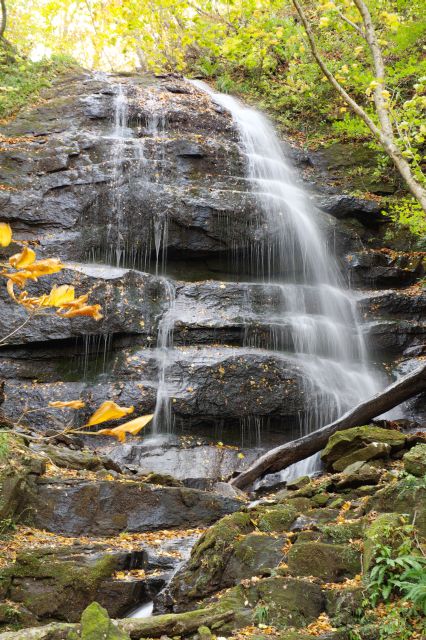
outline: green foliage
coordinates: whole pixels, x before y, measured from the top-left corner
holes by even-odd
[[[382,539],[386,539],[386,544],[379,543],[374,547],[373,554],[374,562],[368,578],[368,590],[370,603],[374,606],[380,601],[385,603],[389,602],[397,595],[401,595],[411,601],[414,607],[421,609],[426,613],[426,558],[419,553],[414,525],[404,523],[399,528],[386,527],[381,533]]]
[[[49,86],[56,76],[75,65],[71,59],[63,56],[55,56],[55,57],[37,62],[32,62],[18,56],[14,61],[0,58],[0,118],[8,118],[28,103],[36,100],[42,89]]]
[[[401,548],[397,548],[396,554],[391,546],[383,545],[379,545],[375,550],[374,565],[370,573],[368,588],[370,593],[370,599],[374,607],[378,601],[388,602],[392,594],[399,592],[415,592],[421,601],[422,595],[422,589],[419,581],[426,564],[426,559],[420,556],[415,556],[411,554],[401,553]]]
[[[9,434],[7,433],[0,433],[0,463],[6,459],[8,455],[9,451]]]
[[[260,624],[266,624],[268,623],[269,615],[269,606],[265,605],[259,604],[256,608],[254,612],[253,619],[255,623]]]
[[[410,232],[422,238],[426,236],[426,219],[423,211],[419,203],[412,197],[406,197],[396,200],[392,200],[386,213],[386,214],[390,216],[394,222],[401,226],[406,226]]]

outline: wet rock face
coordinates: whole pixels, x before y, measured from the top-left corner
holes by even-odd
[[[251,236],[247,229],[257,216],[243,177],[243,167],[230,117],[183,81],[176,82],[188,90],[184,93],[170,93],[162,81],[151,78],[113,79],[81,74],[53,87],[45,105],[19,117],[8,128],[8,136],[26,136],[18,154],[13,149],[2,152],[2,180],[11,186],[11,190],[2,194],[2,218],[12,222],[23,238],[38,239],[46,253],[58,252],[64,259],[85,260],[90,257],[113,258],[119,237],[129,262],[141,266],[155,251],[154,228],[168,226],[163,247],[188,252],[214,253],[245,245]],[[113,121],[120,82],[128,98],[128,129],[117,158],[117,128],[121,124]],[[119,229],[107,228],[105,217],[119,200],[125,214]],[[228,233],[223,234],[223,224],[232,218]]]
[[[138,532],[177,527],[194,527],[205,524],[209,524],[225,514],[233,512],[241,506],[241,501],[234,498],[227,498],[220,495],[182,487],[159,487],[135,481],[103,480],[90,482],[78,481],[45,481],[39,480],[37,500],[33,504],[33,520],[36,526],[42,529],[67,535],[112,535],[123,531]]]

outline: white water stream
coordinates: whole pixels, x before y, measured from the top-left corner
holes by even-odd
[[[357,315],[355,302],[350,291],[343,285],[337,265],[317,224],[320,214],[312,204],[284,152],[278,136],[265,116],[228,95],[216,93],[205,83],[193,80],[192,85],[205,92],[218,104],[230,113],[238,130],[242,152],[246,160],[246,176],[259,207],[266,221],[269,235],[264,254],[260,256],[260,264],[267,286],[276,286],[277,274],[282,279],[281,292],[282,302],[279,313],[270,318],[270,348],[285,350],[300,366],[303,372],[307,412],[303,422],[303,432],[308,432],[326,424],[363,399],[377,391],[380,385],[376,376],[369,368],[363,335]]]

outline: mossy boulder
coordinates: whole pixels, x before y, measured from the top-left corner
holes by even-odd
[[[366,572],[370,569],[374,556],[374,552],[376,545],[388,542],[389,538],[389,529],[396,528],[401,525],[401,515],[393,513],[381,514],[366,528],[364,542],[363,567]]]
[[[374,485],[379,482],[381,475],[381,471],[367,463],[361,462],[354,462],[343,471],[340,478],[336,483],[335,487],[336,491],[339,491],[360,486]]]
[[[343,587],[337,589],[328,589],[325,591],[326,605],[326,612],[333,621],[333,626],[345,626],[352,623],[356,618],[357,610],[361,607],[363,598],[363,589],[362,585],[353,587]]]
[[[15,434],[11,433],[0,433],[0,520],[12,519],[24,513],[28,515],[35,489],[35,479],[45,471],[45,462],[27,447],[23,439]],[[13,458],[13,466],[9,463]]]
[[[391,451],[391,445],[385,442],[371,442],[370,444],[338,459],[332,465],[333,469],[339,473],[355,462],[365,462],[381,458],[387,458]]]
[[[292,575],[303,576],[313,576],[319,578],[325,582],[337,582],[341,581],[345,578],[352,578],[361,571],[360,553],[349,544],[329,544],[317,541],[306,542],[298,542],[292,546],[288,554],[288,564],[289,570]]]
[[[174,577],[167,590],[168,594],[179,607],[189,608],[191,601],[198,600],[218,591],[236,584],[242,579],[266,574],[280,563],[284,555],[283,548],[287,538],[285,534],[290,528],[299,512],[291,503],[261,505],[248,511],[239,512],[223,518],[209,529],[194,547],[190,559]]]
[[[289,627],[303,627],[315,620],[324,609],[325,605],[324,597],[320,586],[305,580],[286,576],[276,576],[260,579],[248,580],[226,592],[215,606],[220,610],[232,609],[235,613],[235,617],[229,630],[234,630],[259,620],[260,607],[262,610],[262,618],[266,624],[282,629]],[[225,629],[221,629],[221,636],[225,630]]]
[[[298,515],[298,510],[295,505],[294,505],[289,502],[285,502],[280,504],[267,506],[261,506],[250,511],[251,518],[260,531],[280,533],[278,532],[288,531]]]
[[[424,444],[422,443],[415,446],[409,451],[405,454],[403,458],[404,466],[406,472],[418,477],[422,477],[426,475],[426,443]]]
[[[234,554],[236,545],[244,536],[253,532],[255,527],[250,514],[246,512],[237,512],[223,518],[207,530],[194,547],[189,560],[174,577],[168,587],[168,591],[175,602],[190,605],[191,601],[200,599],[225,587],[233,584],[232,577],[228,575],[228,581],[223,579],[224,572],[231,558]]]
[[[96,602],[92,602],[84,611],[81,618],[81,631],[80,629],[81,640],[130,640],[130,636],[118,629],[110,619],[107,611]]]
[[[326,446],[321,455],[322,460],[330,470],[336,461],[343,457],[348,456],[358,450],[363,449],[372,443],[384,443],[390,445],[390,451],[394,451],[402,449],[406,440],[406,436],[398,431],[386,429],[372,425],[361,426],[337,432],[330,437]]]
[[[415,524],[421,536],[426,538],[426,483],[424,478],[417,478],[413,476],[409,476],[389,484],[375,493],[369,500],[367,508],[372,511],[377,511],[383,513],[388,513],[407,514],[412,520],[415,516]]]
[[[101,545],[87,546],[80,545],[74,546],[64,546],[45,548],[29,548],[17,554],[15,561],[0,569],[0,584],[3,591],[2,596],[6,598],[33,617],[34,622],[41,622],[53,619],[77,622],[86,606],[95,599],[100,601],[108,610],[110,615],[119,616],[132,607],[137,605],[139,600],[135,584],[124,580],[122,584],[113,578],[116,571],[125,570],[131,566],[136,568],[142,564],[145,557],[144,552],[110,551]]]

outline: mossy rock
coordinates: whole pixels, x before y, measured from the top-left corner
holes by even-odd
[[[326,446],[321,455],[322,459],[328,468],[332,468],[333,464],[339,459],[349,455],[360,449],[364,448],[368,445],[374,442],[389,444],[392,452],[402,448],[406,440],[406,436],[398,431],[385,429],[371,425],[366,426],[361,426],[337,432],[330,437]]]
[[[45,462],[36,454],[29,449],[22,438],[13,433],[0,433],[0,520],[13,519],[24,513],[29,514],[33,496],[36,489],[34,480],[37,475],[41,475],[45,469]],[[13,466],[9,465],[11,458],[14,462]]]
[[[250,512],[252,519],[260,531],[280,533],[289,530],[292,524],[297,517],[298,511],[296,507],[287,501],[286,503],[268,506],[262,506],[252,510]]]
[[[345,470],[349,466],[355,462],[365,462],[379,458],[387,458],[391,451],[391,445],[385,442],[371,442],[370,444],[338,459],[332,464],[333,470],[340,472]]]
[[[228,629],[233,631],[256,621],[256,613],[261,606],[264,610],[265,623],[283,629],[290,627],[302,628],[314,621],[324,609],[325,604],[323,594],[320,586],[310,582],[292,577],[276,576],[253,581],[247,581],[248,585],[239,585],[226,592],[215,606],[221,611],[232,609],[235,613],[235,617]],[[221,631],[221,636],[227,630],[225,626]]]
[[[385,513],[380,515],[366,528],[364,540],[363,567],[366,573],[370,568],[374,559],[374,550],[376,545],[384,543],[388,541],[387,529],[391,528],[396,528],[401,525],[401,515],[394,513]]]
[[[426,538],[426,482],[424,478],[417,478],[413,476],[409,476],[386,486],[382,489],[378,491],[370,498],[367,506],[368,510],[376,511],[384,513],[390,513],[407,514],[412,520],[415,516],[415,524],[420,536]]]
[[[291,506],[296,509],[300,513],[305,513],[310,510],[314,506],[312,502],[309,498],[305,497],[293,496],[289,496],[284,500],[282,502],[283,504],[287,504]]]
[[[121,554],[107,553],[103,550],[92,549],[90,554],[85,547],[75,553],[69,546],[64,547],[31,549],[19,552],[14,562],[1,569],[0,574],[0,583],[6,586],[6,597],[18,602],[38,620],[57,618],[77,622],[84,609],[96,596],[105,580],[110,578],[120,565]]]
[[[287,482],[287,488],[292,490],[295,489],[295,490],[300,489],[310,483],[310,477],[308,476],[301,476]]]
[[[236,545],[244,536],[253,532],[255,527],[250,513],[240,511],[223,518],[208,529],[193,548],[190,559],[174,577],[169,585],[168,589],[176,602],[185,604],[192,600],[197,600],[233,584],[233,579],[230,574],[224,581],[223,575],[228,563],[234,554]]]
[[[110,619],[106,610],[97,603],[93,601],[84,611],[81,618],[81,628],[80,632],[81,636],[81,640],[130,640],[130,636],[118,629]]]
[[[340,524],[331,524],[319,525],[319,531],[322,541],[333,544],[334,543],[346,543],[352,540],[358,539],[362,537],[365,529],[365,524],[363,520],[353,520],[355,521],[350,521]]]
[[[421,443],[415,446],[403,456],[404,467],[407,473],[411,474],[417,477],[422,477],[426,475],[426,444]]]
[[[337,582],[341,581],[345,578],[352,578],[361,571],[361,566],[360,555],[358,551],[349,545],[341,544],[329,544],[321,542],[311,541],[313,542],[297,542],[291,548],[288,554],[288,565],[290,573],[295,576],[313,576],[319,578],[325,582]]]
[[[351,624],[356,619],[357,611],[361,606],[364,595],[362,585],[355,587],[343,587],[339,589],[328,589],[325,591],[326,603],[326,612],[332,620],[333,626],[339,627]]]

